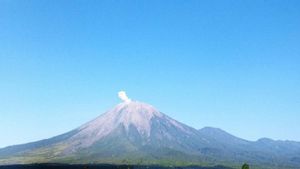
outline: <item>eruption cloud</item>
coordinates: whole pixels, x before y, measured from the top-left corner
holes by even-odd
[[[130,102],[131,100],[132,99],[128,98],[125,91],[120,91],[118,92],[118,96],[122,101],[126,102]]]

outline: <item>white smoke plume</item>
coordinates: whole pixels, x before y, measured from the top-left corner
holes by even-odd
[[[128,98],[125,91],[120,91],[118,92],[118,96],[122,101],[126,102],[130,102],[131,100],[132,99]]]

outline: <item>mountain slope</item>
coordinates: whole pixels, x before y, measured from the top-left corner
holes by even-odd
[[[146,159],[158,159],[156,160],[170,159],[171,155],[180,156],[177,160],[184,159],[191,156],[192,161],[201,161],[199,149],[206,144],[206,140],[198,136],[198,131],[171,118],[159,112],[152,105],[134,101],[121,103],[104,114],[74,130],[65,134],[53,138],[23,145],[8,147],[0,150],[0,157],[3,163],[29,163],[33,161],[42,162],[62,161],[66,160],[70,162],[77,161],[79,157],[86,162],[98,162],[106,159],[118,161],[130,158],[142,157]]]
[[[228,159],[228,157],[230,161],[246,161],[252,164],[270,166],[281,168],[299,168],[300,164],[299,158],[300,156],[300,143],[292,141],[276,141],[269,139],[265,138],[254,141],[248,141],[234,136],[220,129],[216,128],[208,127],[199,130],[200,136],[214,142],[214,150],[218,149],[213,156],[224,159]],[[209,153],[213,153],[215,151],[208,151]]]

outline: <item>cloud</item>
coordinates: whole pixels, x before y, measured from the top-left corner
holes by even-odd
[[[128,98],[125,91],[120,91],[118,92],[118,96],[122,101],[126,102],[130,102],[131,100],[132,99]]]

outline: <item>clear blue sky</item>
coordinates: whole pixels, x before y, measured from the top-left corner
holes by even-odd
[[[141,0],[133,1],[110,0],[104,1],[76,1],[47,0],[23,1],[1,0],[0,6],[0,147],[42,139],[66,132],[96,117],[120,102],[116,95],[119,90],[125,90],[132,99],[150,103],[166,114],[180,121],[196,128],[211,126],[221,128],[235,135],[252,141],[262,137],[286,140],[300,140],[300,0],[280,1],[275,0],[239,1],[235,0],[179,1],[145,1]]]

